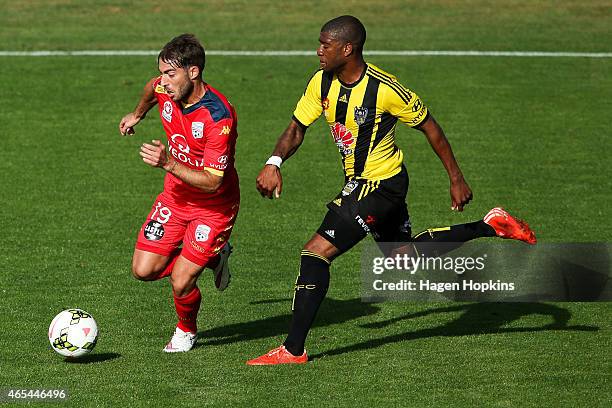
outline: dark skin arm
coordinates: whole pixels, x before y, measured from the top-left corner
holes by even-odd
[[[287,128],[281,135],[278,140],[272,155],[281,157],[285,161],[296,152],[304,139],[305,131],[301,128],[299,124],[292,120]],[[274,165],[265,165],[256,180],[256,186],[258,190],[263,197],[267,197],[271,199],[275,196],[279,199],[282,189],[282,176],[279,168]]]
[[[443,164],[448,174],[450,182],[451,210],[463,211],[464,206],[468,204],[473,197],[471,189],[465,180],[452,151],[452,149],[442,129],[430,113],[430,117],[417,128],[425,134],[432,148]]]

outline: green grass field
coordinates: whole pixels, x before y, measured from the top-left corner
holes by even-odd
[[[285,126],[310,74],[317,68],[317,57],[208,57],[205,77],[234,103],[240,117],[237,162],[242,192],[241,212],[233,235],[232,286],[218,294],[206,272],[200,282],[203,295],[198,348],[184,355],[166,355],[160,351],[172,333],[175,315],[168,282],[138,282],[131,277],[130,264],[136,234],[162,185],[163,173],[142,164],[137,152],[141,142],[164,136],[158,117],[153,111],[130,139],[118,135],[118,120],[133,108],[146,81],[156,74],[156,57],[0,57],[2,84],[0,103],[2,250],[0,254],[0,388],[68,388],[71,406],[379,406],[610,407],[612,310],[609,303],[527,303],[507,304],[362,303],[360,299],[359,246],[333,263],[331,288],[306,345],[313,361],[304,366],[248,367],[244,362],[281,343],[289,325],[292,290],[302,245],[318,227],[328,202],[343,185],[340,158],[322,120],[311,128],[299,153],[283,166],[285,190],[281,200],[263,200],[255,190],[255,178]],[[445,130],[476,198],[462,214],[451,213],[446,174],[421,133],[398,126],[398,143],[404,151],[411,180],[409,203],[414,230],[476,219],[499,203],[529,221],[541,242],[606,242],[610,231],[612,71],[612,58],[373,57],[367,60],[389,71],[421,95]],[[0,50],[155,50],[181,32],[194,32],[212,50],[315,50],[320,25],[338,14],[351,13],[361,18],[368,30],[367,49],[578,51],[612,52],[612,7],[605,1],[514,1],[499,3],[479,1],[296,3],[253,1],[142,3],[134,7],[123,1],[39,1],[1,2]],[[70,306],[91,311],[100,326],[99,342],[91,356],[79,363],[66,362],[52,351],[45,336],[53,315]]]

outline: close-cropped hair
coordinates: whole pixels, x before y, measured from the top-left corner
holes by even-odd
[[[365,43],[366,37],[366,29],[359,19],[353,16],[348,15],[344,15],[335,18],[322,25],[321,32],[327,32],[337,39],[346,42],[350,42],[356,50],[361,51]]]

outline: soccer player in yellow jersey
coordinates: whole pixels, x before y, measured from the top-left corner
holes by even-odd
[[[370,233],[377,242],[394,242],[399,247],[410,247],[422,256],[426,250],[418,244],[425,242],[464,242],[475,238],[496,236],[535,243],[535,236],[526,223],[515,219],[501,208],[493,208],[481,221],[427,230],[412,237],[410,220],[405,201],[408,188],[408,179],[401,150],[395,145],[395,128],[398,121],[423,132],[449,175],[452,210],[462,211],[472,198],[472,193],[457,163],[443,131],[419,96],[399,83],[394,76],[364,61],[362,54],[367,32],[361,22],[353,16],[340,16],[324,24],[320,33],[318,51],[320,69],[313,75],[296,107],[292,120],[279,139],[272,155],[257,178],[257,187],[262,195],[269,198],[280,196],[282,188],[281,163],[289,158],[299,147],[309,126],[323,113],[342,157],[346,183],[337,197],[328,204],[328,211],[319,229],[305,245],[301,254],[300,273],[296,282],[293,306],[293,316],[288,336],[282,346],[246,363],[250,365],[267,365],[308,362],[304,346],[306,337],[329,285],[329,266],[334,259],[351,248]]]

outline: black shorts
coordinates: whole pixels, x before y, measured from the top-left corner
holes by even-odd
[[[317,232],[321,236],[333,244],[341,253],[346,252],[370,233],[377,242],[411,242],[411,226],[410,219],[406,204],[406,198],[409,181],[406,169],[403,165],[401,172],[388,179],[374,182],[365,180],[349,180],[340,193],[327,206],[329,210]]]

